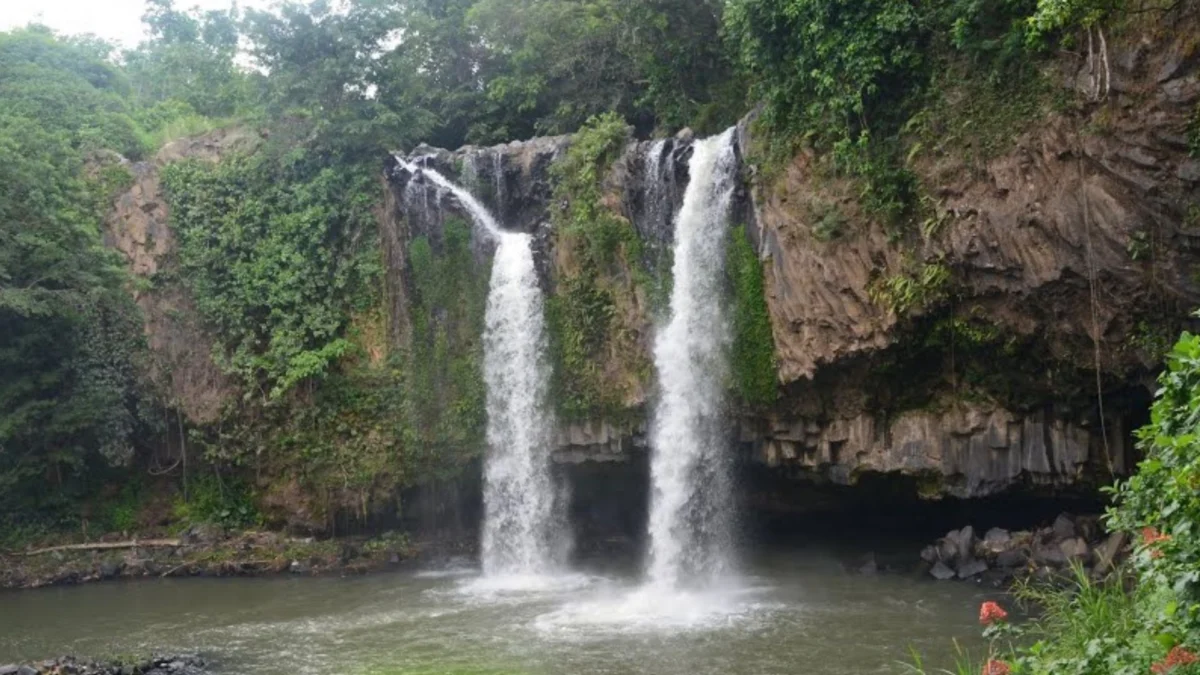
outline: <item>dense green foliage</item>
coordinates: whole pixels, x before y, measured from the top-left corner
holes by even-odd
[[[128,171],[104,150],[113,149],[138,157],[143,150],[125,98],[129,82],[103,58],[104,46],[88,40],[58,40],[43,30],[31,29],[0,35],[0,171],[0,373],[0,510],[0,525],[30,517],[15,505],[21,503],[51,519],[54,504],[78,487],[76,479],[98,476],[99,467],[131,460],[138,417],[135,356],[142,347],[136,311],[124,288],[125,278],[115,255],[101,246],[102,219],[113,193],[129,180]],[[48,492],[39,482],[44,480],[58,488]]]
[[[911,125],[921,122],[921,110],[935,104],[961,80],[982,82],[1005,98],[1041,77],[1032,67],[1052,41],[1081,25],[1091,25],[1120,4],[1115,0],[1008,0],[1001,2],[958,0],[912,3],[905,0],[731,0],[724,26],[741,68],[750,79],[753,95],[765,104],[758,124],[767,137],[758,151],[768,170],[790,159],[800,145],[809,146],[828,160],[821,166],[828,174],[856,179],[860,184],[862,205],[894,226],[915,214],[919,195],[917,180],[908,167]],[[948,82],[942,75],[948,72],[959,73]],[[986,119],[993,109],[970,120]]]
[[[411,307],[413,326],[410,351],[404,362],[406,448],[421,455],[425,466],[472,456],[482,448],[486,421],[482,342],[489,276],[488,266],[476,261],[471,250],[471,226],[464,221],[453,219],[446,222],[439,251],[421,236],[412,242],[409,253],[415,293]]]
[[[623,120],[615,113],[593,118],[574,136],[569,151],[551,168],[554,185],[554,202],[562,206],[553,212],[558,247],[570,252],[571,264],[560,270],[555,291],[547,302],[547,319],[553,365],[553,386],[559,411],[567,419],[585,418],[590,414],[609,412],[619,406],[603,374],[617,310],[613,289],[604,282],[616,266],[638,258],[638,237],[633,225],[603,204],[603,180],[625,146],[629,132]],[[634,249],[628,256],[626,246]]]
[[[234,60],[238,47],[238,15],[233,11],[209,11],[202,14],[190,14],[175,10],[169,0],[148,0],[144,20],[151,38],[138,49],[126,53],[124,61],[124,70],[130,79],[137,99],[145,107],[138,116],[152,128],[156,117],[178,117],[194,115],[212,118],[226,118],[245,111],[251,104],[250,77],[236,67]]]
[[[1200,636],[1200,488],[1200,337],[1186,332],[1167,358],[1167,369],[1160,378],[1158,396],[1151,410],[1151,423],[1138,432],[1139,445],[1146,457],[1133,478],[1119,485],[1115,492],[1116,507],[1108,519],[1113,527],[1128,531],[1152,528],[1170,538],[1144,551],[1135,561],[1142,582],[1169,588],[1175,595],[1181,611],[1179,615],[1189,633]]]
[[[765,295],[763,267],[743,225],[730,232],[726,268],[733,290],[732,323],[733,329],[733,341],[731,367],[735,392],[740,400],[753,407],[765,407],[775,402],[778,390],[775,357],[775,346],[770,317]]]
[[[218,364],[243,378],[251,390],[276,399],[299,382],[322,375],[351,348],[343,333],[352,312],[369,307],[381,265],[374,241],[373,186],[368,169],[321,167],[301,154],[278,162],[265,155],[232,158],[215,166],[193,161],[169,166],[162,177],[171,206],[172,225],[179,238],[180,271],[206,321],[216,329],[225,347]]]

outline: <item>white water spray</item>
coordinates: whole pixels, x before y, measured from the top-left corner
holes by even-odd
[[[549,374],[545,360],[546,344],[542,293],[538,284],[530,234],[503,231],[489,212],[475,197],[434,170],[401,161],[405,169],[428,180],[440,192],[450,193],[497,244],[486,311],[484,371],[487,396],[489,450],[485,465],[485,518],[482,541],[482,566],[486,577],[534,577],[550,573],[560,567],[566,550],[555,513],[555,488],[550,472],[551,421],[546,403]]]
[[[561,562],[555,550],[555,492],[550,470],[550,430],[546,399],[548,376],[542,294],[538,284],[529,234],[503,233],[496,253],[486,316],[485,351],[489,450],[485,474],[485,521],[483,539],[483,567],[486,575],[547,574]]]
[[[730,571],[731,555],[730,483],[723,414],[729,331],[721,304],[726,238],[737,165],[732,128],[723,135],[696,142],[690,168],[690,179],[676,223],[670,323],[657,336],[654,357],[661,387],[652,433],[652,488],[650,524],[649,583],[655,587],[677,588],[692,582],[704,585]]]

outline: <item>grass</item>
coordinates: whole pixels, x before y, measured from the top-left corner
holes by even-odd
[[[1120,572],[1103,581],[1094,580],[1082,566],[1075,562],[1068,576],[1059,583],[1049,582],[1021,581],[1013,588],[1014,595],[1022,604],[1038,610],[1038,615],[1025,629],[1026,634],[1039,640],[1038,657],[1045,661],[1070,660],[1096,649],[1100,641],[1110,636],[1132,636],[1144,629],[1144,617],[1141,611],[1151,601],[1149,586],[1135,583],[1126,573]]]
[[[183,138],[197,136],[221,128],[234,125],[236,120],[224,118],[211,118],[192,113],[170,120],[157,128],[147,132],[143,139],[145,145],[153,150],[159,149],[171,142]]]
[[[1094,580],[1083,566],[1074,562],[1070,571],[1054,579],[1018,581],[1012,590],[1013,598],[1035,616],[1025,623],[989,628],[985,635],[992,640],[988,653],[977,659],[955,643],[955,664],[952,670],[929,668],[915,649],[911,654],[911,662],[901,664],[906,673],[917,675],[964,675],[981,673],[987,659],[997,659],[1011,665],[1014,673],[1107,673],[1116,663],[1129,663],[1130,655],[1155,653],[1157,639],[1148,633],[1146,608],[1161,605],[1151,586],[1134,583],[1130,573],[1122,569],[1103,580]]]
[[[905,672],[914,675],[977,675],[980,671],[980,667],[973,662],[970,653],[959,644],[956,639],[954,643],[955,651],[955,661],[953,669],[929,669],[924,663],[920,653],[914,649],[910,649],[910,657],[913,663],[900,663]]]

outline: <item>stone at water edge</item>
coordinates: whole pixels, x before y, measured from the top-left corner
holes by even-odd
[[[30,666],[20,666],[16,671],[16,675],[38,675],[38,671]]]
[[[1096,549],[1095,553],[1097,562],[1095,572],[1099,574],[1103,574],[1113,567],[1117,557],[1125,547],[1128,542],[1128,533],[1124,532],[1114,532]]]
[[[124,567],[123,563],[113,562],[105,562],[100,565],[99,569],[99,573],[102,579],[112,579],[118,576]]]
[[[973,552],[975,536],[973,527],[968,525],[959,530],[953,530],[946,535],[945,540],[950,546],[952,553],[944,559],[955,559],[961,561],[967,561],[973,558]]]
[[[6,665],[0,666],[0,675],[14,675],[18,671],[19,667],[13,664]]]
[[[989,569],[987,564],[980,559],[970,560],[959,565],[958,572],[959,579],[968,579],[984,573]]]
[[[983,548],[988,552],[994,554],[998,554],[1010,548],[1012,544],[1012,537],[1010,532],[1001,528],[993,528],[985,534],[983,541]]]
[[[997,567],[1010,569],[1014,569],[1024,567],[1029,558],[1023,550],[1016,548],[1012,548],[1001,552],[996,556],[995,563]]]
[[[939,561],[939,548],[935,545],[928,545],[921,550],[920,557],[922,560],[931,565]]]
[[[1089,555],[1089,548],[1087,543],[1082,537],[1077,537],[1060,542],[1059,547],[1065,557],[1068,561],[1072,560],[1085,561]]]
[[[1052,542],[1035,542],[1033,549],[1033,560],[1038,564],[1044,566],[1055,566],[1060,567],[1066,564],[1067,558],[1061,547]]]
[[[1069,514],[1063,513],[1058,516],[1051,527],[1054,537],[1059,540],[1067,540],[1076,537],[1077,531],[1075,523]]]
[[[938,561],[930,571],[930,575],[940,581],[944,581],[952,579],[955,577],[956,573],[941,561]]]

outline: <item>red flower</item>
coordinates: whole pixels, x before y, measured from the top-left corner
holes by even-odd
[[[1155,527],[1145,527],[1142,531],[1143,546],[1151,546],[1163,542],[1171,541],[1171,537],[1172,536],[1160,533]]]
[[[1010,668],[1008,664],[1002,661],[994,660],[990,660],[984,664],[980,675],[1010,675]]]
[[[1165,659],[1152,665],[1151,672],[1155,675],[1160,675],[1171,671],[1178,667],[1193,664],[1200,662],[1200,658],[1194,653],[1181,646],[1177,646],[1172,648]]]
[[[981,605],[979,619],[981,624],[985,625],[989,625],[997,621],[1004,621],[1008,616],[1007,612],[995,602],[991,601],[986,601]]]

